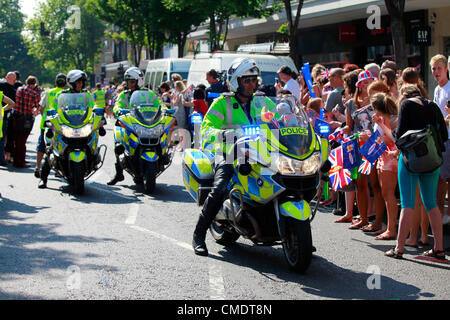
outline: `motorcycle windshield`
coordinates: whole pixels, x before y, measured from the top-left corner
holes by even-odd
[[[60,109],[65,119],[73,126],[80,126],[84,123],[88,116],[89,112],[89,107],[90,97],[85,93],[63,93],[58,96],[58,109]]]
[[[154,103],[157,97],[150,95],[150,91],[143,90],[133,92],[133,93],[130,99],[130,110],[135,118],[141,123],[150,126],[157,122],[161,114],[161,106]]]
[[[271,97],[271,100],[276,104],[276,108],[271,111],[263,110],[261,113],[261,123],[268,125],[271,131],[269,142],[272,147],[277,149],[282,153],[295,158],[299,158],[309,154],[315,142],[314,132],[313,132],[307,116],[302,106],[299,106],[292,95],[287,97]]]

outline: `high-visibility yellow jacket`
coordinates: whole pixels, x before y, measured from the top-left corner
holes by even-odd
[[[276,106],[274,102],[268,98],[262,95],[255,94],[251,101],[250,114],[250,118],[249,118],[241,105],[232,93],[224,93],[219,98],[215,99],[208,111],[202,123],[201,130],[204,143],[214,143],[214,151],[223,151],[228,152],[231,146],[224,143],[221,138],[224,130],[230,129],[239,129],[244,126],[253,124],[260,123],[261,113],[263,109],[276,113]]]
[[[106,97],[104,91],[99,89],[93,92],[93,96],[95,103],[98,108],[105,108],[106,104]]]
[[[60,92],[64,90],[65,89],[57,87],[46,91],[40,103],[41,108],[43,108],[43,110],[41,118],[40,129],[45,129],[44,124],[46,120],[47,116],[47,110],[50,108],[55,108],[56,111],[54,100]]]
[[[117,98],[113,109],[113,113],[117,116],[117,113],[122,109],[130,109],[129,103],[131,98],[132,92],[133,91],[128,90],[124,90],[126,91],[121,92]],[[158,106],[162,105],[162,103],[158,96],[151,90],[143,88],[139,90],[148,90],[149,92],[150,97],[152,97],[152,101],[157,108]]]

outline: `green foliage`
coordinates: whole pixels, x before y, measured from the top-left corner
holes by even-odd
[[[276,1],[260,0],[216,0],[212,1],[208,0],[163,0],[166,5],[171,8],[177,8],[188,15],[194,15],[200,19],[196,21],[192,25],[198,26],[202,22],[209,19],[209,29],[208,33],[211,51],[222,50],[226,41],[228,32],[228,23],[230,18],[235,17],[241,18],[248,17],[254,17],[256,18],[267,17],[280,10],[280,7]]]
[[[28,55],[28,49],[21,33],[24,28],[24,16],[21,12],[19,2],[18,0],[10,0],[6,1],[0,1],[0,77],[4,77],[6,72],[18,70],[21,74],[22,80],[26,77],[31,74],[38,76],[38,71],[37,64],[32,57]]]
[[[288,35],[289,33],[289,25],[286,21],[286,23],[282,24],[277,31],[277,33],[279,33],[284,35]]]
[[[80,69],[89,73],[93,72],[94,66],[101,50],[105,26],[92,12],[86,5],[86,0],[45,0],[39,7],[37,13],[31,18],[27,24],[29,29],[38,30],[41,22],[44,22],[46,28],[49,32],[49,36],[42,36],[39,31],[35,31],[29,36],[28,43],[30,47],[30,53],[39,60],[41,64],[50,68],[50,72],[54,75],[60,72],[67,72],[72,69]],[[80,9],[81,18],[80,29],[71,29],[67,27],[67,23],[72,13],[67,10],[73,5],[77,5]]]

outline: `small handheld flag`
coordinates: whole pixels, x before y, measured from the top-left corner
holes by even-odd
[[[302,68],[301,68],[306,85],[307,84],[309,91],[309,93],[311,98],[316,98],[316,96],[314,92],[313,91],[313,84],[311,75],[309,67],[309,62],[306,63],[305,62]]]
[[[341,146],[331,151],[329,158],[329,160],[331,163],[331,168],[329,174],[331,185],[333,190],[336,191],[348,185],[352,180],[351,173],[348,169],[344,169],[343,162],[343,157],[342,146]]]
[[[360,152],[371,164],[375,163],[382,154],[386,151],[387,147],[384,141],[380,135],[378,131],[377,131],[373,134],[372,134],[365,144],[361,147]]]

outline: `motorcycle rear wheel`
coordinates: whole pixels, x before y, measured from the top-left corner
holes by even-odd
[[[219,225],[217,221],[214,220],[211,225],[210,228],[210,232],[213,237],[217,243],[226,246],[234,244],[238,239],[241,236],[236,232],[232,232],[228,230],[226,230]]]
[[[309,220],[303,221],[288,218],[286,221],[286,238],[283,242],[283,249],[286,261],[291,269],[300,273],[304,273],[308,268],[312,259],[312,242],[311,229]]]

